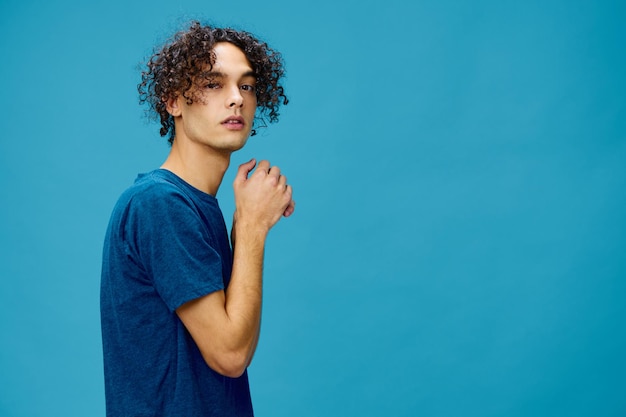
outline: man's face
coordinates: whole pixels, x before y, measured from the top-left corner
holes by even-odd
[[[220,42],[214,46],[216,60],[211,71],[209,78],[200,82],[198,87],[199,91],[195,94],[199,99],[188,105],[184,97],[179,97],[167,107],[175,118],[176,137],[174,141],[181,141],[186,140],[206,146],[216,151],[230,153],[243,147],[246,142],[252,127],[257,104],[255,87],[256,81],[253,71],[244,53],[237,47],[230,43]]]

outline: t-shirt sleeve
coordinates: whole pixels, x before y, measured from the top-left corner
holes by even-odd
[[[170,311],[174,311],[184,303],[224,288],[222,273],[222,262],[210,233],[193,203],[174,187],[161,184],[153,187],[132,199],[125,236],[128,248],[138,259],[155,289],[167,306]]]

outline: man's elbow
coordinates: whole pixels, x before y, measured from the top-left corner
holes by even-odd
[[[248,355],[244,352],[237,352],[233,351],[217,355],[212,358],[208,358],[207,355],[203,355],[208,366],[212,368],[215,371],[224,376],[231,378],[238,378],[244,373],[247,368],[249,360],[248,359]]]

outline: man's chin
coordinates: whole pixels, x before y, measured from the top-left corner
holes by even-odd
[[[241,149],[246,145],[248,138],[247,136],[246,138],[239,141],[235,141],[231,142],[225,144],[224,149],[225,151],[234,152],[235,152]]]

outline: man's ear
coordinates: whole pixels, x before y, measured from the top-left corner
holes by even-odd
[[[163,99],[166,105],[166,109],[173,117],[177,117],[181,115],[181,110],[180,106],[179,97],[171,97],[173,98]]]

